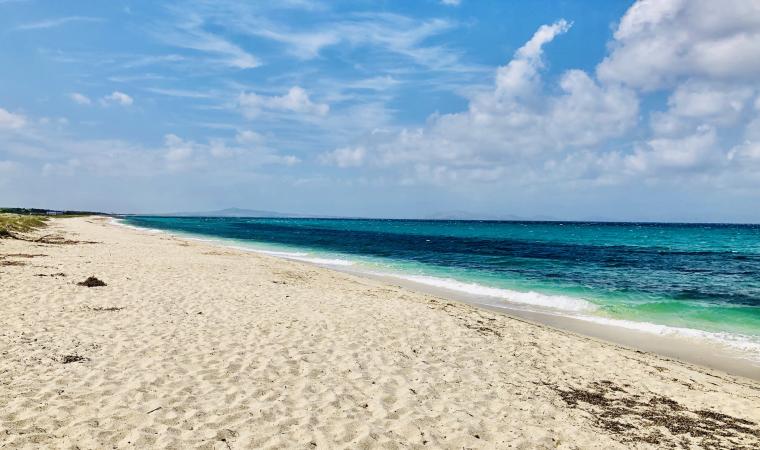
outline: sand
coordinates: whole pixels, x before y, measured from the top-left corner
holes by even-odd
[[[314,266],[115,225],[104,218],[55,219],[41,234],[59,234],[69,243],[47,244],[5,239],[0,242],[0,447],[5,448],[551,448],[758,447],[760,438],[760,383],[425,294]],[[93,275],[107,286],[88,287],[77,285]]]

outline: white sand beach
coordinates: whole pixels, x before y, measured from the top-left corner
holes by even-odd
[[[441,298],[315,266],[114,225],[105,217],[54,219],[35,235],[57,234],[68,240],[57,244],[6,239],[0,241],[0,448],[194,448],[217,449],[268,448],[760,448],[760,383]],[[108,285],[88,288],[77,284],[93,275]]]

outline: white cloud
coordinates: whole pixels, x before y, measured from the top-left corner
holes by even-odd
[[[343,87],[350,89],[361,89],[375,91],[384,91],[397,86],[402,82],[391,76],[387,75],[385,76],[379,76],[370,78],[362,79],[355,81],[342,83]]]
[[[625,158],[625,168],[635,172],[644,172],[654,176],[660,171],[699,171],[705,169],[716,169],[725,162],[725,157],[716,146],[717,140],[716,130],[712,127],[704,126],[696,130],[693,134],[680,138],[658,138],[650,140],[644,146]]]
[[[176,165],[190,158],[193,154],[193,148],[194,144],[190,142],[186,142],[176,135],[172,134],[167,134],[164,141],[167,149],[165,155],[166,160],[172,165]]]
[[[760,166],[760,141],[747,141],[733,148],[728,154],[729,161],[741,164]]]
[[[0,129],[19,129],[25,126],[26,122],[26,118],[22,115],[12,113],[0,107]]]
[[[239,163],[246,162],[253,165],[293,165],[299,163],[300,159],[292,155],[281,155],[266,147],[262,136],[252,131],[247,130],[238,133],[233,141],[219,138],[210,139],[207,143],[200,143],[182,138],[174,134],[166,134],[164,141],[164,158],[170,171],[175,171],[204,168],[211,166],[212,162],[209,157],[216,160],[236,159]]]
[[[240,144],[260,144],[264,142],[264,137],[258,133],[254,131],[248,130],[243,130],[238,132],[235,139]]]
[[[102,22],[103,19],[94,17],[76,16],[70,16],[68,17],[64,17],[49,19],[21,25],[16,27],[15,30],[27,30],[46,29],[61,26],[69,23],[80,22]]]
[[[550,136],[554,137],[558,143],[563,143],[568,146],[594,146],[610,138],[620,136],[636,124],[638,109],[638,99],[632,91],[615,85],[609,86],[599,84],[581,70],[570,70],[563,75],[560,82],[560,87],[565,94],[553,99],[547,128]]]
[[[359,146],[354,148],[348,147],[340,148],[324,154],[320,155],[320,161],[325,164],[335,165],[341,168],[354,167],[362,165],[367,152],[364,147]]]
[[[213,93],[209,92],[194,91],[192,90],[157,88],[145,88],[146,91],[153,93],[170,97],[184,98],[195,99],[206,99],[217,98]]]
[[[63,117],[53,118],[46,117],[42,117],[39,119],[39,123],[43,125],[54,124],[60,125],[61,126],[65,126],[69,124],[69,122],[67,118]]]
[[[112,104],[118,104],[124,106],[128,106],[132,105],[134,101],[132,97],[122,92],[118,91],[115,91],[108,95],[104,96],[101,100],[101,104],[105,105]]]
[[[80,93],[74,92],[70,94],[69,93],[69,98],[76,103],[82,105],[90,105],[92,102],[90,98]]]
[[[291,54],[301,59],[309,59],[316,58],[324,48],[332,46],[340,42],[341,38],[339,34],[334,31],[326,30],[322,31],[306,32],[301,31],[296,33],[281,31],[271,25],[269,28],[258,27],[248,31],[248,33],[288,45],[291,49]]]
[[[543,52],[543,46],[552,41],[555,37],[568,31],[571,25],[566,20],[562,19],[550,25],[542,25],[534,34],[531,39],[520,48],[516,54],[517,59],[527,59],[534,60],[540,58]]]
[[[177,47],[194,50],[216,56],[212,61],[223,66],[239,69],[250,69],[259,67],[262,63],[259,59],[239,46],[220,36],[204,30],[204,19],[197,14],[178,11],[181,18],[174,28],[169,30],[158,30],[155,34],[162,40]]]
[[[496,76],[496,96],[527,97],[533,95],[538,87],[538,72],[543,67],[542,56],[542,47],[558,35],[567,31],[570,25],[563,19],[553,24],[541,26],[527,43],[517,50],[513,59],[505,66],[498,68]]]
[[[598,67],[598,73],[601,80],[623,82],[635,87],[649,90],[669,87],[683,77],[730,81],[755,81],[760,70],[760,2],[749,0],[724,0],[719,5],[713,0],[639,0],[627,11],[614,34],[611,52]]]
[[[715,121],[722,124],[733,123],[739,116],[754,93],[752,88],[746,86],[733,84],[722,84],[699,82],[686,82],[679,85],[669,99],[670,112],[675,115],[681,117]]]
[[[408,70],[408,62],[438,70],[472,70],[460,63],[458,53],[442,45],[435,45],[425,42],[430,38],[452,30],[457,23],[442,19],[421,20],[398,14],[366,12],[342,15],[337,18],[318,18],[315,25],[292,27],[267,19],[259,10],[262,6],[243,2],[219,1],[196,5],[196,9],[192,14],[185,11],[177,11],[184,22],[199,23],[198,15],[202,16],[204,21],[244,35],[264,38],[284,45],[287,52],[297,58],[306,60],[319,57],[322,51],[327,48],[342,45],[349,49],[366,48],[372,51],[381,51],[403,56]]]
[[[300,114],[323,116],[329,112],[329,105],[320,103],[314,103],[304,89],[298,86],[291,87],[286,95],[278,96],[264,96],[253,93],[242,93],[238,98],[239,105],[244,115],[249,118],[253,118],[265,111],[281,111],[294,112]]]
[[[461,0],[441,0],[441,4],[449,6],[458,6],[461,4]]]

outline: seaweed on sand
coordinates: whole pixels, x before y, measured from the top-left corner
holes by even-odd
[[[85,280],[81,282],[77,283],[77,285],[87,287],[89,288],[94,287],[98,287],[107,286],[107,284],[101,280],[93,276],[90,276]]]
[[[598,427],[611,432],[624,442],[641,442],[653,444],[660,444],[670,439],[661,431],[666,431],[673,437],[680,437],[682,442],[688,438],[695,440],[695,444],[709,448],[721,447],[727,441],[735,448],[756,448],[760,443],[760,429],[757,424],[751,421],[708,410],[691,410],[672,399],[666,397],[655,395],[646,400],[639,395],[630,394],[622,388],[609,381],[593,382],[586,388],[573,387],[563,388],[550,384],[544,384],[557,393],[564,403],[569,407],[582,410],[592,415]]]

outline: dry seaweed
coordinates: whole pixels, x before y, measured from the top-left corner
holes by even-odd
[[[24,266],[27,264],[26,263],[19,261],[10,261],[0,260],[0,266]]]
[[[640,396],[629,394],[622,388],[609,381],[591,383],[587,388],[568,387],[563,389],[555,385],[546,384],[550,389],[554,390],[569,407],[583,410],[591,414],[600,428],[612,432],[624,442],[642,442],[656,444],[669,440],[660,430],[665,429],[674,437],[697,439],[700,446],[709,448],[723,446],[721,439],[728,440],[733,448],[756,448],[760,443],[760,428],[755,422],[708,410],[700,410],[692,411],[670,398],[655,395],[646,400]]]
[[[72,355],[64,355],[61,359],[62,364],[67,364],[79,362],[83,362],[88,360],[89,359],[85,357],[80,355],[74,354]]]
[[[77,285],[87,287],[89,288],[94,287],[98,287],[107,286],[107,284],[101,280],[93,276],[90,276],[85,280],[81,282],[77,283]]]
[[[125,309],[125,307],[119,307],[113,306],[111,307],[93,307],[89,308],[90,310],[98,312],[116,312]]]

